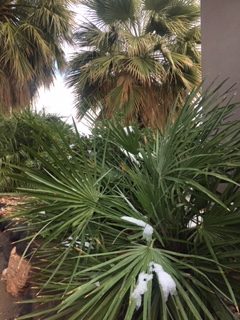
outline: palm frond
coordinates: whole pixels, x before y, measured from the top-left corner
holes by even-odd
[[[49,145],[51,135],[46,143],[33,129],[35,140],[45,151],[49,157],[35,155],[45,169],[44,173],[26,168],[18,177],[34,187],[21,189],[33,200],[21,214],[28,222],[33,234],[32,241],[39,239],[40,245],[36,253],[38,266],[42,271],[36,275],[41,292],[36,300],[43,304],[43,309],[34,313],[38,319],[90,319],[113,320],[164,319],[217,320],[234,319],[233,307],[237,311],[240,297],[237,280],[240,272],[239,231],[240,224],[239,211],[239,122],[232,120],[231,116],[237,106],[227,101],[215,91],[201,97],[199,89],[189,94],[174,123],[171,116],[163,133],[136,126],[124,128],[118,118],[99,123],[94,135],[87,141],[78,136],[74,149],[64,140],[64,136],[59,132],[62,142],[52,150]],[[151,271],[150,265],[152,261],[162,267],[176,286],[177,294],[164,299],[164,285],[158,282],[157,273]],[[146,289],[140,296],[140,308],[136,309],[136,300],[133,295],[141,271],[151,276]],[[143,236],[146,225],[152,230],[148,240]],[[21,319],[29,319],[34,316],[30,313]]]
[[[62,48],[63,43],[71,41],[72,18],[73,16],[68,7],[71,1],[56,1],[52,2],[42,1],[27,1],[19,0],[17,1],[4,1],[0,8],[0,58],[1,62],[0,73],[4,75],[5,80],[0,87],[0,103],[1,109],[11,113],[13,109],[19,109],[27,107],[31,102],[38,88],[42,85],[48,86],[54,80],[56,67],[63,68],[64,62],[64,54]]]
[[[89,16],[90,22],[80,26],[76,35],[77,41],[80,46],[80,52],[75,54],[68,68],[67,81],[76,94],[76,107],[78,115],[84,115],[85,111],[91,109],[96,110],[101,104],[103,111],[102,116],[110,117],[117,111],[126,113],[126,122],[133,122],[137,119],[145,126],[150,126],[163,129],[165,123],[174,101],[178,98],[178,107],[180,108],[184,98],[191,89],[201,81],[198,23],[199,9],[194,1],[183,2],[179,1],[111,1],[87,0],[82,2],[93,13]],[[83,45],[86,47],[86,56],[84,52]]]

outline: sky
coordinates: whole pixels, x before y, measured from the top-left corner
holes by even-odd
[[[38,111],[44,110],[48,113],[52,113],[56,114],[60,116],[69,123],[72,123],[72,118],[76,119],[76,113],[74,107],[74,96],[71,89],[66,86],[63,75],[57,73],[56,78],[54,82],[49,89],[45,89],[42,87],[39,89],[38,94],[34,102],[34,108]],[[81,6],[75,6],[74,9],[76,13],[76,24],[84,20],[84,16],[86,16],[86,10]],[[84,134],[88,134],[90,131],[88,127],[83,120],[78,125],[79,130]],[[66,58],[69,59],[71,55],[75,50],[74,48],[67,46],[65,49]]]

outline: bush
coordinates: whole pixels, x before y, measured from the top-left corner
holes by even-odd
[[[11,178],[11,173],[16,172],[16,168],[13,169],[13,166],[20,166],[30,168],[36,168],[40,169],[41,164],[37,159],[36,154],[44,154],[43,146],[37,145],[34,135],[39,135],[45,143],[50,143],[52,140],[51,149],[54,149],[56,143],[61,144],[58,131],[63,135],[69,144],[73,143],[74,135],[71,126],[62,121],[60,117],[52,114],[38,113],[28,110],[21,113],[18,113],[9,118],[2,116],[0,118],[0,191],[5,192],[12,192],[16,190],[16,187],[21,185]],[[47,140],[51,135],[51,141]],[[33,152],[35,156],[31,156]]]
[[[229,118],[236,106],[228,103],[216,102],[216,98],[212,92],[202,97],[196,91],[187,100],[184,107],[175,123],[169,123],[164,133],[148,131],[144,133],[136,127],[132,130],[124,128],[114,122],[106,122],[102,128],[101,137],[92,138],[90,153],[88,143],[79,137],[75,151],[59,136],[66,152],[57,146],[54,153],[40,136],[37,141],[48,157],[37,156],[45,172],[28,169],[20,176],[34,188],[22,190],[35,199],[22,215],[27,220],[33,231],[32,241],[37,241],[39,247],[36,253],[36,282],[41,290],[38,300],[44,307],[35,313],[37,319],[137,320],[178,319],[190,320],[215,319],[223,320],[234,319],[239,299],[240,246],[239,179],[240,123]],[[32,319],[34,315],[27,315],[21,319]]]

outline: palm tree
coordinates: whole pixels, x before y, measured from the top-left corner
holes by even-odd
[[[35,156],[41,169],[21,166],[21,173],[10,176],[28,185],[21,189],[27,197],[29,203],[18,212],[17,218],[27,222],[17,228],[27,228],[31,243],[41,243],[33,259],[33,282],[37,292],[42,292],[31,301],[36,304],[35,313],[25,315],[20,319],[60,320],[239,320],[240,291],[239,286],[240,264],[240,164],[239,160],[240,138],[240,122],[231,117],[239,106],[228,102],[220,91],[210,92],[201,97],[198,91],[188,97],[175,122],[167,124],[163,134],[155,130],[142,130],[137,127],[127,131],[116,119],[99,124],[99,132],[84,140],[76,133],[75,145],[71,147],[61,131],[47,131],[45,136],[38,134],[42,129],[41,124],[32,126],[33,139],[42,151],[41,156],[35,148],[31,154]],[[142,272],[149,284],[143,285]],[[151,261],[158,263],[154,272]],[[147,131],[148,143],[143,142]]]
[[[75,54],[70,62],[67,79],[69,86],[74,88],[77,109],[79,118],[83,117],[89,109],[101,109],[101,116],[109,118],[117,112],[124,113],[127,123],[136,120],[145,126],[162,128],[166,118],[174,101],[178,98],[177,106],[181,105],[182,100],[191,89],[200,82],[200,60],[199,45],[200,41],[199,20],[199,7],[194,0],[94,0],[82,0],[82,4],[89,10],[89,20],[80,26],[75,35],[76,43],[80,46],[81,50]]]
[[[71,39],[72,14],[68,6],[74,1],[68,0],[0,0],[0,103],[0,109],[6,113],[10,113],[14,110],[26,107],[32,100],[40,85],[49,86],[52,82],[57,69],[62,69],[65,63],[62,45],[65,41],[69,42]]]

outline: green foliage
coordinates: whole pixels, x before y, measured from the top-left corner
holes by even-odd
[[[41,290],[36,301],[42,306],[35,313],[36,319],[139,320],[173,319],[178,320],[226,320],[234,319],[233,308],[237,309],[239,294],[240,250],[239,179],[240,123],[229,118],[236,106],[224,101],[218,101],[213,92],[201,97],[197,91],[189,96],[175,123],[169,122],[164,133],[122,128],[118,121],[106,121],[101,128],[101,137],[97,132],[90,141],[79,138],[73,149],[59,134],[65,153],[58,143],[54,152],[38,133],[34,133],[35,142],[47,153],[47,157],[34,153],[45,171],[26,169],[15,178],[21,179],[34,187],[22,189],[24,193],[35,198],[21,215],[28,223],[33,233],[32,242],[39,244],[36,254],[36,281]],[[157,263],[175,280],[178,294],[169,297],[167,303],[163,299],[162,292],[155,276],[150,282],[141,307],[137,310],[131,295],[140,272],[148,272],[151,260]],[[153,240],[148,242],[143,239],[143,229],[122,219],[123,215],[143,220],[153,227]],[[35,315],[26,315],[20,319],[32,319]]]
[[[96,11],[97,15],[107,24],[111,24],[116,22],[116,21],[120,22],[124,22],[132,18],[134,18],[134,13],[136,5],[135,1],[131,0],[114,0],[116,1],[108,0],[83,0],[82,3],[91,9],[95,11]]]
[[[41,85],[49,86],[54,79],[56,70],[62,70],[65,64],[64,52],[62,47],[65,41],[70,44],[73,15],[68,6],[76,0],[15,0],[0,0],[0,59],[1,63],[0,68],[0,111],[6,113],[10,113],[15,110],[24,108],[28,106],[37,90]]]
[[[19,170],[13,166],[21,166],[29,168],[42,168],[41,164],[35,156],[36,154],[47,155],[42,146],[37,144],[34,135],[35,134],[41,137],[45,143],[48,143],[51,150],[54,150],[55,143],[62,145],[61,140],[59,137],[59,132],[65,137],[65,141],[70,144],[74,143],[75,138],[71,126],[62,121],[58,116],[50,114],[31,112],[29,109],[21,113],[15,114],[10,118],[2,116],[0,118],[0,188],[1,192],[11,192],[16,191],[16,187],[20,184],[10,177],[10,174]]]
[[[81,24],[75,34],[75,40],[79,47],[79,51],[73,57],[69,65],[67,79],[69,86],[74,88],[76,99],[76,106],[79,118],[83,117],[89,109],[97,110],[101,107],[101,117],[110,118],[118,111],[125,113],[125,120],[129,123],[138,121],[143,125],[162,129],[176,99],[179,107],[182,105],[183,99],[192,88],[199,84],[201,78],[199,45],[200,41],[199,18],[199,7],[195,1],[165,0],[156,1],[152,0],[109,0],[105,1],[99,0],[83,0],[82,2],[89,11],[89,20]]]

